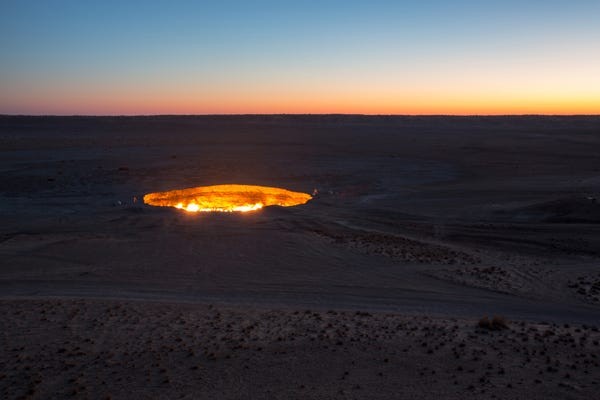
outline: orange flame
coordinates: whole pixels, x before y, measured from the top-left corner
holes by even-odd
[[[173,207],[190,212],[246,212],[260,209],[266,206],[276,205],[285,207],[303,204],[312,199],[310,195],[279,188],[249,185],[217,185],[191,188],[146,194],[143,199],[147,205]]]

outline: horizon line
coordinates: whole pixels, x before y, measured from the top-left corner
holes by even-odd
[[[91,117],[96,118],[119,117],[129,118],[144,117],[207,117],[248,116],[352,116],[375,117],[600,117],[600,113],[596,114],[554,114],[534,113],[512,114],[378,114],[356,113],[210,113],[204,114],[200,113],[194,114],[172,114],[168,113],[164,114],[4,114],[0,113],[0,117]]]

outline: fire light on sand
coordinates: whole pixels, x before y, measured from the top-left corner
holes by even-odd
[[[313,198],[308,194],[290,191],[285,189],[261,186],[229,184],[223,185],[206,186],[146,194],[143,199],[146,204],[154,206],[173,207],[190,212],[246,212],[260,209],[267,206],[277,205],[286,207],[299,205],[307,202]]]

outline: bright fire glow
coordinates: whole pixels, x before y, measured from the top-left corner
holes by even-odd
[[[285,207],[303,204],[309,201],[312,197],[307,194],[279,188],[249,185],[219,185],[198,187],[146,194],[143,199],[144,203],[154,206],[160,206],[173,207],[190,212],[246,212],[260,209],[266,206],[276,205]]]

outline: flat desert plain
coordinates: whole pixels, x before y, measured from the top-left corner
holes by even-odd
[[[262,116],[75,117],[0,117],[0,316],[0,398],[7,399],[89,398],[94,399],[343,399],[434,398],[593,399],[600,391],[600,117],[523,117]],[[294,207],[268,207],[248,213],[196,213],[142,204],[146,193],[216,184],[249,184],[278,187],[315,195],[308,203]]]

